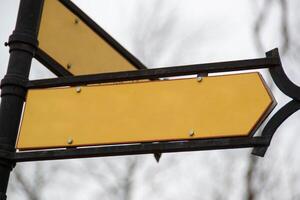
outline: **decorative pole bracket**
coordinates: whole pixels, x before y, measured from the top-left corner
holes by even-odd
[[[265,138],[270,144],[274,134],[281,124],[288,118],[293,114],[300,109],[300,87],[294,84],[287,76],[283,69],[280,59],[279,53],[277,48],[266,53],[267,58],[279,58],[279,63],[276,67],[269,68],[269,71],[273,80],[276,85],[283,93],[292,98],[292,100],[285,105],[275,113],[267,123],[264,128],[261,136]],[[263,147],[254,147],[252,154],[259,156],[264,156],[269,146]]]

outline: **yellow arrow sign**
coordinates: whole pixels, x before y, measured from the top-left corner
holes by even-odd
[[[77,87],[42,89],[35,89],[29,90],[18,140],[17,148],[22,150],[76,146],[82,146],[106,144],[128,143],[181,140],[207,138],[242,136],[247,136],[252,133],[273,107],[274,103],[273,99],[260,75],[255,73],[206,77],[200,82],[195,79],[185,79],[158,81],[149,81],[133,83],[109,84]]]
[[[143,64],[124,48],[99,26],[95,23],[77,7],[70,1],[45,0],[43,9],[42,16],[38,38],[39,42],[39,48],[63,67],[74,75],[92,74],[99,73],[134,70],[138,68],[145,68]]]

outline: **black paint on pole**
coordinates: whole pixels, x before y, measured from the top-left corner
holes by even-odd
[[[12,35],[10,36],[8,44],[10,48],[10,56],[6,75],[1,82],[1,94],[0,117],[0,151],[9,152],[15,152],[15,144],[16,140],[21,116],[26,94],[26,85],[28,81],[29,71],[30,73],[31,62],[37,48],[38,44],[37,38],[43,4],[43,0],[21,0],[20,3],[18,16],[15,29]],[[0,200],[6,200],[6,192],[10,173],[16,163],[0,158]]]

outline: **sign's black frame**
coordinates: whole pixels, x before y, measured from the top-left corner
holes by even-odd
[[[266,57],[257,59],[235,61],[203,64],[154,69],[143,69],[136,71],[99,74],[95,75],[72,76],[66,73],[59,73],[59,70],[56,71],[57,75],[66,77],[31,81],[28,80],[32,58],[37,58],[41,57],[40,51],[38,47],[38,34],[44,0],[21,0],[15,29],[9,40],[6,44],[9,48],[10,56],[7,72],[1,83],[0,127],[0,200],[5,200],[8,182],[11,171],[17,162],[78,158],[108,156],[114,156],[139,154],[177,152],[221,149],[254,147],[253,155],[264,156],[271,142],[273,136],[277,129],[287,118],[300,109],[300,88],[289,80],[282,67],[279,54],[278,49],[274,49],[266,53]],[[255,136],[228,138],[205,139],[165,142],[160,142],[118,145],[79,148],[16,152],[15,145],[24,103],[28,89],[67,86],[73,86],[121,81],[126,81],[146,79],[156,79],[166,77],[208,73],[224,72],[246,70],[261,69],[268,68],[274,82],[280,90],[292,99],[292,100],[276,112],[267,123],[262,132],[261,136]],[[59,0],[67,5],[72,2],[68,0]],[[48,67],[54,67],[55,63],[48,62]]]
[[[288,95],[291,95],[294,99],[274,115],[267,124],[262,132],[262,136],[253,136],[252,134],[246,137],[217,138],[211,139],[198,139],[179,141],[144,143],[98,146],[96,147],[83,147],[60,149],[54,149],[24,152],[17,152],[13,153],[0,151],[0,157],[16,162],[37,161],[44,160],[65,159],[89,157],[117,156],[124,155],[130,155],[156,153],[162,153],[222,149],[243,148],[254,147],[253,155],[264,156],[267,149],[276,130],[284,120],[299,109],[300,105],[297,99],[300,99],[294,92],[298,89],[287,77],[282,68],[278,49],[274,49],[266,53],[265,58],[212,63],[151,69],[146,69],[135,71],[118,72],[88,75],[60,77],[56,78],[28,81],[26,85],[26,89],[31,89],[57,87],[76,86],[123,81],[130,81],[148,79],[156,79],[177,76],[215,73],[268,68],[276,84],[281,89]]]

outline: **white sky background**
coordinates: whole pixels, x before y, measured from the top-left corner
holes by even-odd
[[[258,54],[254,44],[253,35],[253,25],[257,15],[257,9],[261,8],[259,1],[245,0],[228,0],[224,1],[216,0],[163,0],[125,0],[74,0],[74,2],[125,47],[149,67],[158,67],[253,58],[265,56]],[[134,199],[192,199],[198,196],[198,199],[209,199],[217,190],[232,195],[230,199],[241,199],[244,191],[243,184],[244,170],[248,158],[249,150],[229,150],[225,151],[187,153],[180,153],[163,156],[160,164],[156,164],[152,155],[142,156],[142,162],[149,163],[139,169],[136,177]],[[296,167],[299,162],[294,160],[299,149],[297,133],[300,127],[299,122],[300,113],[296,113],[278,131],[263,163],[272,162],[280,166],[275,173],[285,173],[288,167],[298,171]],[[79,169],[75,169],[76,173],[69,174],[62,170],[57,174],[58,180],[52,180],[51,184],[46,188],[42,199],[98,199],[93,196],[98,189],[95,181],[88,177]],[[14,28],[19,0],[0,0],[0,73],[3,78],[8,62],[8,49],[3,45]],[[281,42],[278,32],[279,7],[275,5],[272,9],[272,13],[262,35],[263,43],[267,51],[280,46]],[[289,77],[300,86],[300,71],[294,56],[288,54],[283,60],[283,64]],[[152,180],[155,184],[164,186],[163,194],[152,192],[146,186],[148,180],[144,179],[149,168],[160,175]],[[42,66],[34,61],[31,79],[54,77]],[[69,165],[81,166],[91,161],[89,160],[63,161],[57,162],[69,170]],[[276,98],[279,102],[279,107],[289,100],[278,91],[275,91]],[[233,188],[229,186],[222,176],[223,173],[232,173]],[[283,196],[288,193],[288,180],[283,177],[281,191]],[[299,32],[299,25],[294,20],[289,20],[292,25],[291,31],[295,33]],[[104,159],[91,159],[100,163],[106,160],[119,160],[123,164],[124,158],[106,158]],[[10,192],[11,199],[23,199],[20,192]],[[22,164],[24,170],[32,173],[33,164]],[[47,170],[54,162],[45,162],[41,165]],[[292,0],[289,4],[291,8],[299,6],[296,0]],[[291,12],[289,19],[293,19],[298,16],[296,12]],[[291,157],[286,158],[287,152],[293,149]],[[170,165],[173,159],[177,160],[175,164]],[[230,171],[225,166],[231,166]],[[164,29],[165,24],[168,28]],[[300,38],[291,38],[295,40]]]

